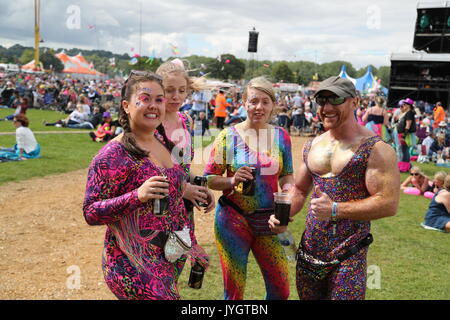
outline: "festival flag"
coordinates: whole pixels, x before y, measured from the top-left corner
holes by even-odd
[[[176,55],[180,54],[180,51],[177,46],[176,46],[172,44],[170,44],[172,51],[173,54]]]
[[[129,62],[130,65],[134,65],[138,63],[138,59],[135,57],[133,57]]]

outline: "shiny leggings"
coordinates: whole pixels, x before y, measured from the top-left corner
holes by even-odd
[[[280,300],[287,299],[289,295],[288,264],[286,256],[277,236],[265,236],[255,237],[252,232],[245,218],[241,215],[229,207],[223,207],[219,204],[216,209],[215,230],[216,242],[220,258],[222,268],[224,284],[224,300],[243,300],[246,282],[248,258],[251,250],[260,268],[264,279],[266,290],[266,299],[271,300]]]

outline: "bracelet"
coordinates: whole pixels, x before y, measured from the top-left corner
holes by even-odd
[[[337,210],[338,204],[337,202],[333,202],[332,205],[331,221],[334,222],[338,221],[337,220]]]

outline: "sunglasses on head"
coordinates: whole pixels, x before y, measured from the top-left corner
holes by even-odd
[[[152,72],[139,70],[131,70],[129,75],[126,81],[127,81],[133,76],[146,76],[157,79],[158,80],[162,81],[162,77]]]
[[[315,99],[315,100],[318,105],[322,107],[326,105],[326,103],[328,103],[334,106],[339,105],[344,103],[346,99],[346,97],[330,96],[317,96]]]

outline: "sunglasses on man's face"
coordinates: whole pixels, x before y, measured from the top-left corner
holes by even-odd
[[[315,98],[316,103],[320,106],[322,107],[326,105],[326,103],[328,103],[334,106],[340,105],[344,103],[346,99],[346,97],[330,96],[319,96]]]

